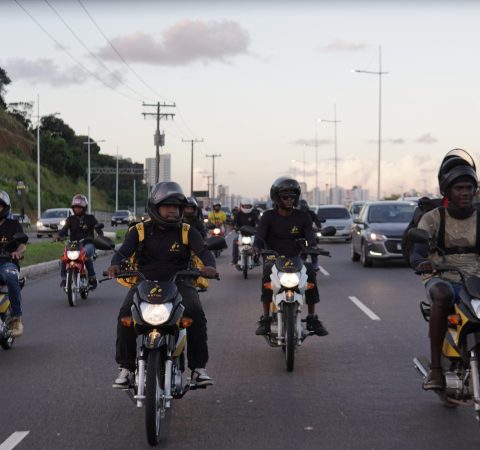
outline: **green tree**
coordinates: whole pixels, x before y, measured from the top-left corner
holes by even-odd
[[[11,81],[6,72],[3,68],[0,67],[0,108],[4,110],[7,108],[6,102],[5,102],[4,97],[5,91],[6,93],[5,86],[6,86],[11,83]]]

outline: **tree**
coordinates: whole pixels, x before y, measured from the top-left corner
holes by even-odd
[[[17,102],[15,103],[9,103],[7,109],[8,114],[12,116],[19,122],[27,129],[31,129],[32,123],[30,119],[33,106],[33,103],[29,102]]]
[[[11,83],[11,81],[6,72],[3,68],[0,67],[0,108],[4,110],[7,108],[6,102],[5,102],[4,97],[5,91],[6,93],[5,86],[6,86]]]

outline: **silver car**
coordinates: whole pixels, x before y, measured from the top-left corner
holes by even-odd
[[[323,205],[318,207],[317,212],[318,217],[322,222],[322,229],[332,225],[336,230],[335,236],[322,236],[321,231],[317,233],[317,241],[325,240],[334,241],[343,241],[347,242],[351,240],[353,221],[347,208],[342,205]]]
[[[40,218],[37,222],[37,238],[41,238],[43,235],[47,235],[51,237],[53,233],[62,228],[65,224],[66,218],[74,214],[71,208],[52,208],[44,211]]]
[[[414,210],[416,206],[416,202],[394,201],[378,201],[374,202],[366,203],[362,209],[358,218],[354,220],[354,225],[352,234],[351,253],[352,261],[360,261],[364,267],[368,267],[372,266],[374,260],[403,259],[402,246],[402,236],[409,223],[412,218]]]

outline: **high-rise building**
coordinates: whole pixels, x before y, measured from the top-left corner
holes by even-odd
[[[164,181],[171,181],[171,154],[161,154],[160,158],[159,175],[159,182]],[[147,185],[152,186],[154,185],[156,181],[155,179],[156,173],[155,169],[156,163],[156,158],[146,158],[145,163],[145,170],[146,174],[145,177]]]

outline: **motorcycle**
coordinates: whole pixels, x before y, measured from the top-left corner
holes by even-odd
[[[252,226],[245,225],[240,228],[239,231],[237,244],[239,248],[237,265],[236,266],[238,270],[242,271],[244,279],[248,279],[248,271],[254,269],[255,263],[253,252],[253,245],[255,230]]]
[[[268,259],[272,258],[275,260],[270,277],[270,282],[265,283],[264,287],[273,291],[273,300],[270,305],[272,320],[270,326],[270,332],[264,336],[268,344],[273,347],[281,347],[285,354],[286,369],[290,372],[294,370],[294,357],[296,348],[302,345],[303,341],[315,333],[306,329],[306,320],[301,318],[302,308],[305,302],[305,291],[315,287],[314,283],[308,283],[306,269],[302,256],[312,253],[331,257],[328,251],[312,247],[304,247],[296,257],[285,257],[272,250],[261,250],[261,254],[265,255]],[[328,227],[323,231],[330,236],[335,234],[335,227]]]
[[[454,272],[459,274],[462,286],[458,300],[452,307],[448,320],[448,325],[443,345],[441,363],[445,379],[445,389],[435,391],[443,404],[448,407],[455,407],[459,405],[473,406],[477,421],[480,421],[480,387],[479,368],[480,346],[480,277],[474,276],[466,277],[464,273],[457,267],[445,264],[437,264],[434,269],[437,273]],[[442,250],[433,244],[427,231],[416,229],[412,229],[407,233],[412,242],[421,243],[427,243],[442,254]],[[413,362],[415,367],[425,380],[428,372],[429,362],[427,357],[420,358],[414,357]],[[421,299],[420,304],[421,313],[427,322],[430,318],[430,303]]]
[[[199,270],[181,270],[169,281],[149,281],[139,272],[127,272],[119,274],[116,278],[136,276],[141,280],[137,286],[137,292],[134,298],[131,321],[123,324],[135,327],[136,334],[142,339],[137,358],[135,375],[130,387],[126,390],[138,408],[144,407],[147,440],[150,445],[158,445],[165,430],[167,415],[172,407],[172,400],[182,398],[188,391],[206,387],[198,386],[188,378],[184,379],[186,331],[193,321],[189,318],[183,316],[184,308],[175,281],[185,279],[194,279],[202,275]],[[115,251],[113,241],[104,237],[97,237],[94,242],[97,248]],[[225,247],[225,239],[211,238],[207,240],[206,246],[211,250]],[[110,280],[106,278],[99,281]]]
[[[209,237],[222,237],[222,239],[225,235],[225,229],[223,224],[219,223],[207,223],[206,227],[209,231]],[[218,249],[213,250],[213,252],[216,258],[220,256],[223,249],[226,248],[226,244],[225,247]]]
[[[6,284],[6,280],[4,276],[0,276],[0,345],[4,350],[8,350],[12,348],[15,339],[12,333],[12,316],[11,305],[8,293],[8,289]],[[10,253],[14,250],[8,250],[15,248],[20,244],[28,242],[28,236],[23,233],[16,233],[12,240],[2,245],[0,252],[0,258],[3,260],[8,259],[12,262]],[[19,277],[20,288],[22,289],[25,283],[25,277]]]

